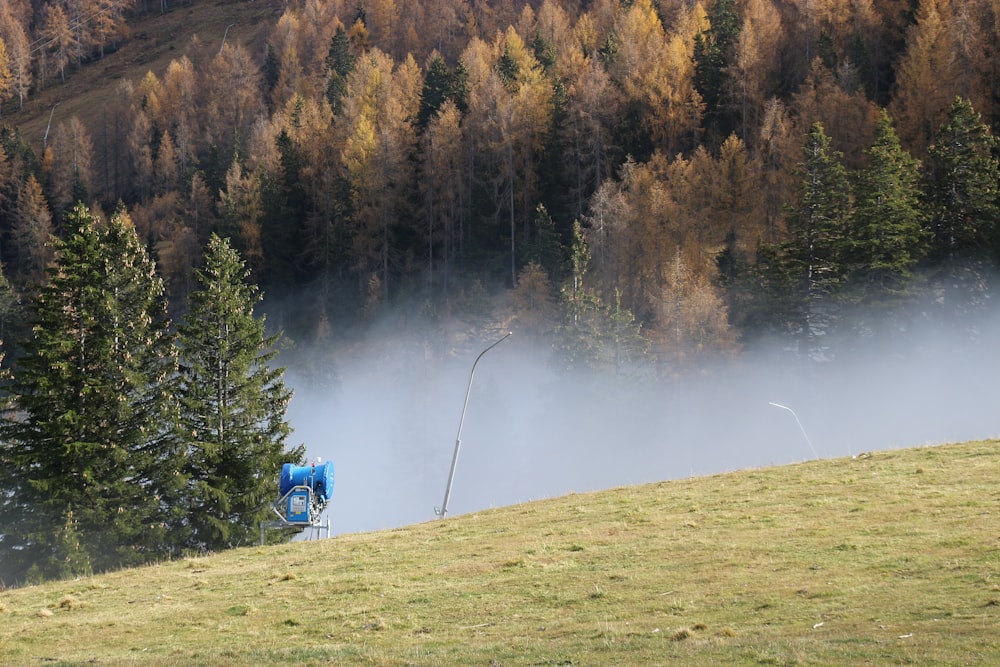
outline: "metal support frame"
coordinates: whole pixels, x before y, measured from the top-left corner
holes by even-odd
[[[301,530],[310,529],[312,536],[320,536],[325,529],[328,538],[330,534],[330,520],[328,516],[324,525],[321,516],[325,508],[327,503],[321,503],[311,486],[301,485],[293,487],[283,496],[272,505],[271,509],[277,517],[278,521],[260,522],[260,535],[261,545],[265,545],[265,529],[296,528]],[[288,500],[292,495],[306,493],[308,521],[295,521],[288,518]]]

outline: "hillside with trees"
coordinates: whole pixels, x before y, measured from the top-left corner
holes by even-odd
[[[998,249],[994,129],[1000,116],[994,76],[1000,65],[1000,15],[988,0],[792,0],[615,0],[502,3],[479,1],[306,0],[276,4],[275,18],[249,44],[225,39],[217,51],[191,39],[161,70],[107,83],[100,127],[74,116],[53,123],[42,147],[19,135],[16,112],[5,117],[0,261],[16,293],[26,294],[44,273],[49,232],[58,235],[77,200],[100,212],[124,205],[164,278],[172,310],[182,311],[209,234],[230,238],[295,341],[330,341],[417,302],[422,316],[440,320],[486,306],[489,321],[550,341],[556,357],[568,347],[606,348],[624,321],[640,343],[629,352],[670,374],[706,356],[730,354],[763,333],[788,337],[800,355],[813,355],[841,335],[902,328],[907,306],[961,283],[933,316],[947,319],[985,302]],[[7,3],[0,19],[0,90],[7,110],[93,66],[153,15],[196,9],[201,3],[123,3],[110,0]],[[600,365],[599,357],[569,353],[573,364]],[[586,266],[574,257],[576,242],[586,245]],[[588,310],[587,333],[579,331],[580,309]]]
[[[47,468],[52,479],[4,477],[3,513],[18,517],[31,495],[44,492],[52,503],[31,503],[61,534],[4,534],[26,559],[37,546],[50,556],[51,573],[160,557],[162,549],[215,549],[243,541],[261,502],[260,475],[221,455],[233,447],[215,427],[229,420],[205,380],[220,363],[206,311],[223,303],[203,290],[224,283],[240,314],[230,323],[247,337],[226,363],[242,379],[240,404],[263,401],[235,431],[267,470],[302,451],[284,452],[286,391],[270,363],[279,340],[252,314],[266,312],[290,360],[308,352],[316,381],[334,378],[336,353],[382,324],[417,323],[436,328],[440,356],[510,328],[533,343],[557,372],[602,371],[625,377],[678,377],[713,359],[734,358],[759,339],[776,339],[782,355],[809,364],[834,359],[870,336],[896,340],[918,319],[972,334],[996,291],[1000,170],[995,134],[1000,120],[1000,7],[991,0],[452,0],[302,0],[210,3],[205,0],[9,0],[0,7],[0,311],[11,403],[4,463]],[[158,36],[151,27],[175,15],[192,27],[221,7],[255,17],[250,31]],[[156,497],[130,500],[107,486],[88,484],[87,475],[137,480]],[[100,470],[85,470],[64,489],[64,470],[103,459],[108,441],[123,449]],[[134,523],[106,528],[113,503],[135,508]],[[234,482],[247,491],[247,507],[235,506],[226,495]],[[76,97],[60,95],[84,78],[94,83]],[[95,492],[87,514],[71,499]],[[52,441],[75,443],[54,459]]]

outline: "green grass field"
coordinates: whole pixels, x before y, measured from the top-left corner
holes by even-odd
[[[1000,442],[977,442],[883,452],[583,494],[484,511],[397,529],[273,547],[257,547],[0,593],[0,664],[280,665],[986,665],[1000,661]]]

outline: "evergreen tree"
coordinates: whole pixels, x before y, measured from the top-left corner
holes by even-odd
[[[818,356],[820,348],[819,338],[831,332],[834,316],[835,299],[845,278],[844,255],[847,222],[850,211],[850,191],[846,170],[840,161],[841,154],[831,149],[831,142],[819,122],[811,127],[804,146],[804,161],[799,165],[802,177],[797,204],[789,210],[788,228],[790,238],[778,247],[777,252],[770,260],[768,283],[775,291],[769,296],[777,302],[786,301],[776,311],[791,314],[793,319],[776,323],[798,337],[800,354]]]
[[[531,237],[524,246],[523,264],[535,263],[545,270],[550,280],[560,280],[563,270],[563,248],[553,220],[547,209],[542,203],[536,207],[536,213]]]
[[[168,536],[177,488],[177,453],[164,426],[173,422],[171,381],[175,364],[168,327],[162,281],[155,274],[152,262],[124,215],[118,214],[105,226],[80,204],[67,217],[65,239],[56,243],[57,260],[49,270],[49,282],[36,297],[34,336],[27,343],[11,385],[18,415],[6,422],[7,459],[17,471],[17,486],[4,494],[17,511],[14,522],[2,525],[4,560],[12,560],[17,577],[39,578],[67,576],[145,562],[169,554],[171,546]]]
[[[436,53],[431,59],[428,65],[420,98],[420,105],[417,118],[417,127],[422,130],[426,127],[428,122],[438,111],[451,94],[452,84],[452,76],[443,59]]]
[[[735,129],[735,117],[725,107],[725,91],[728,69],[734,58],[734,52],[740,32],[740,19],[736,6],[735,0],[717,0],[708,16],[710,26],[706,32],[696,35],[694,47],[695,73],[695,86],[705,105],[705,126],[719,143]]]
[[[1000,167],[995,156],[997,140],[967,99],[956,98],[949,111],[947,119],[937,133],[928,153],[925,193],[931,236],[931,255],[937,275],[932,278],[944,295],[943,303],[960,313],[977,311],[984,306],[989,273],[987,267],[1000,251],[1000,207],[998,203],[998,187],[1000,183]],[[957,312],[953,310],[943,316],[949,319]]]
[[[874,142],[866,151],[868,164],[859,174],[854,188],[855,202],[845,260],[849,276],[851,300],[883,311],[899,304],[900,300],[912,295],[909,289],[914,277],[913,270],[925,250],[924,218],[919,185],[919,162],[902,149],[888,114],[883,110],[878,123]]]
[[[994,154],[997,144],[995,137],[967,99],[955,98],[946,121],[936,134],[934,143],[929,148],[926,191],[935,258],[942,259],[973,255],[981,255],[995,245],[1000,211],[998,207],[998,185],[1000,181],[1000,168]]]
[[[262,80],[265,95],[269,100],[280,79],[281,69],[281,64],[280,59],[277,54],[272,45],[268,43],[266,51],[264,62],[261,68]]]
[[[331,41],[331,45],[326,61],[328,72],[328,80],[326,94],[328,100],[335,115],[339,115],[342,110],[342,100],[347,88],[347,77],[354,69],[356,60],[351,47],[350,39],[342,26],[339,26]]]
[[[229,242],[213,234],[208,245],[204,267],[196,273],[199,287],[191,296],[190,310],[179,327],[181,432],[188,448],[184,469],[190,484],[186,493],[189,535],[188,546],[213,551],[248,543],[255,538],[260,522],[270,517],[269,503],[275,499],[279,474],[284,462],[300,462],[304,453],[301,445],[286,452],[285,445],[291,429],[284,417],[291,394],[282,381],[283,368],[270,368],[279,335],[266,335],[264,318],[254,315],[254,308],[262,297],[256,287],[249,283],[244,263]]]

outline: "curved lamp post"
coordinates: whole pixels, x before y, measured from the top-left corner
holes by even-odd
[[[455,446],[443,502],[441,508],[435,508],[435,514],[444,519],[447,513],[449,501],[461,445],[461,434],[469,399],[476,366],[481,358],[489,351],[511,336],[512,332],[508,331],[505,335],[485,349],[478,355],[473,364],[471,370],[457,434]]]
[[[769,405],[789,411],[793,415],[811,450],[815,458],[819,458],[817,453],[812,444],[801,422],[794,411],[790,407],[769,401]]]

